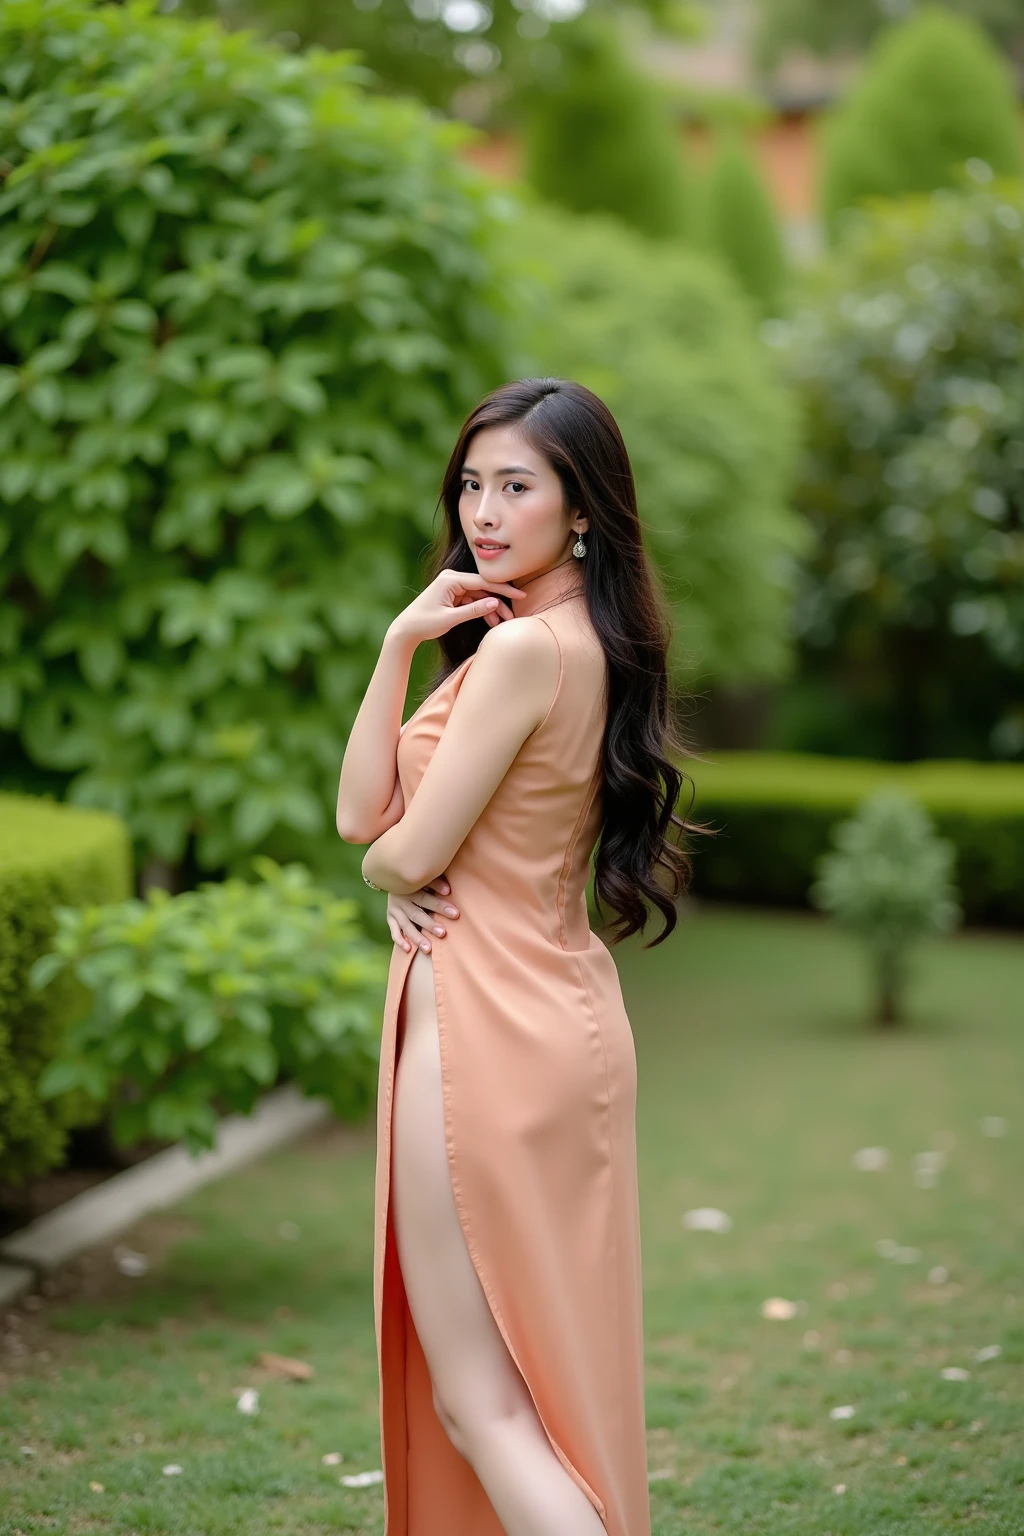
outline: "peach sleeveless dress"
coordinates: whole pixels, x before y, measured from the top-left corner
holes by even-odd
[[[431,945],[442,1072],[446,1147],[454,1198],[467,1246],[495,1320],[532,1396],[554,1452],[597,1510],[610,1536],[650,1536],[644,1409],[641,1265],[635,1131],[636,1063],[632,1034],[611,953],[589,927],[586,894],[590,858],[601,824],[601,749],[606,713],[606,661],[582,595],[579,571],[561,565],[531,580],[513,612],[539,614],[557,638],[562,660],[556,693],[545,717],[530,735],[447,869],[460,914]],[[502,1528],[474,1471],[450,1443],[435,1413],[428,1370],[408,1306],[389,1210],[392,1108],[400,998],[416,951],[393,945],[384,1011],[378,1095],[374,1255],[374,1303],[379,1373],[385,1536],[502,1536]],[[396,763],[407,806],[439,739],[472,657],[463,661],[413,714],[400,736]]]

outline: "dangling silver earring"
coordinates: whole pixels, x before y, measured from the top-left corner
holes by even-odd
[[[582,538],[582,534],[578,534],[577,540],[573,547],[572,553],[576,558],[580,559],[584,558],[586,552],[586,548]]]

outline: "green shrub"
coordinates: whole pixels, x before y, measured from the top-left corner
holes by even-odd
[[[786,753],[714,752],[713,761],[687,764],[696,784],[693,814],[721,829],[717,838],[700,839],[694,851],[694,893],[754,903],[805,906],[818,858],[827,851],[834,824],[854,813],[862,798],[883,787],[900,788],[914,797],[956,849],[956,880],[966,918],[972,922],[1024,926],[1024,766],[948,760],[899,764]]]
[[[904,23],[883,32],[872,50],[864,74],[837,108],[823,120],[821,209],[834,235],[842,212],[870,197],[890,197],[952,185],[966,160],[979,159],[998,174],[1015,175],[1022,169],[1021,124],[1011,69],[975,21],[939,9],[924,8]]]
[[[387,951],[364,938],[358,929],[357,904],[314,887],[302,866],[279,867],[267,858],[254,860],[261,882],[211,882],[175,897],[154,889],[145,900],[59,911],[53,949],[35,964],[32,983],[44,991],[71,974],[91,995],[91,1003],[68,1032],[63,1052],[49,1065],[40,1085],[45,1094],[79,1088],[102,1102],[120,1091],[110,1126],[117,1142],[128,1145],[147,1136],[184,1141],[194,1153],[213,1146],[219,1112],[249,1113],[260,1095],[283,1073],[309,1095],[325,1097],[341,1118],[359,1119],[372,1103],[379,1057],[379,1003],[387,971]]]
[[[438,472],[467,408],[504,377],[495,191],[455,153],[467,129],[433,119],[416,104],[365,95],[351,54],[294,56],[240,33],[158,14],[152,1],[98,6],[82,0],[22,0],[0,7],[0,151],[5,177],[0,195],[0,532],[10,541],[0,579],[0,724],[37,765],[60,774],[72,800],[116,810],[128,821],[141,855],[213,869],[241,863],[256,846],[322,859],[340,849],[330,814],[343,747],[386,627],[413,587],[433,524]]]
[[[49,946],[54,932],[54,908],[61,904],[103,902],[125,898],[131,887],[129,838],[123,824],[106,813],[77,810],[24,796],[0,794],[0,1182],[15,1186],[61,1163],[70,1127],[97,1119],[101,1110],[78,1091],[43,1101],[39,1091],[40,1076],[63,1047],[66,1029],[82,1003],[81,988],[67,978],[41,998],[29,988],[30,967]]]
[[[746,144],[734,134],[726,139],[714,158],[703,192],[703,233],[706,243],[726,264],[763,313],[775,314],[781,309],[787,274],[787,263],[777,216],[763,179]]]
[[[652,237],[674,237],[686,233],[690,225],[688,181],[682,140],[658,81],[643,75],[628,61],[621,32],[614,22],[590,15],[559,30],[559,69],[549,78],[541,74],[528,95],[524,137],[525,179],[540,195],[577,213],[606,212]]]
[[[1021,495],[1024,448],[1024,196],[1019,182],[993,183],[887,204],[861,216],[822,268],[798,313],[767,328],[802,396],[805,446],[796,503],[816,530],[815,548],[803,565],[793,621],[803,651],[803,674],[819,689],[809,733],[773,744],[899,758],[1024,756],[1024,532]],[[846,718],[842,733],[825,742],[812,733],[841,699]]]
[[[783,676],[788,666],[791,566],[807,535],[787,503],[795,456],[795,410],[756,331],[754,310],[728,275],[708,255],[652,242],[605,217],[573,218],[539,204],[517,216],[507,235],[539,285],[532,305],[523,299],[523,346],[529,350],[520,371],[568,375],[596,390],[617,416],[634,468],[645,537],[678,615],[673,663],[690,681],[741,682]]]
[[[926,934],[948,932],[961,917],[951,873],[955,852],[951,842],[936,837],[930,819],[918,802],[903,790],[890,788],[875,791],[859,805],[854,816],[832,829],[835,847],[816,861],[816,880],[809,890],[811,901],[864,941],[871,961],[875,984],[875,1021],[887,1027],[903,1019],[910,958],[915,943]]]

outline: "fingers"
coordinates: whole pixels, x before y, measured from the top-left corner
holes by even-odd
[[[408,951],[411,947],[410,943],[402,931],[397,919],[389,914],[387,921],[390,932],[394,942],[400,944],[402,948]]]
[[[431,909],[435,903],[440,906],[442,901],[431,892],[420,893],[421,900],[413,902],[409,897],[403,898],[401,905],[393,898],[394,906],[389,904],[388,923],[393,939],[408,951],[412,944],[429,952],[431,946],[429,934],[439,938],[446,936],[447,929],[444,923],[438,920],[438,913]],[[453,904],[444,903],[445,917],[457,918],[458,910]]]
[[[470,619],[488,615],[498,608],[498,598],[489,597],[458,605],[454,609],[456,616],[456,622],[464,622]]]
[[[443,911],[446,916],[453,917],[458,917],[458,909],[456,905],[445,897],[436,895],[432,891],[424,890],[416,894],[415,899],[420,907],[436,913]]]

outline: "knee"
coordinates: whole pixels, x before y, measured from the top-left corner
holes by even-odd
[[[469,1449],[468,1442],[461,1428],[461,1417],[457,1410],[451,1411],[439,1394],[436,1385],[432,1385],[433,1406],[438,1419],[447,1437],[455,1449],[465,1457]]]
[[[494,1431],[514,1420],[536,1417],[532,1402],[522,1382],[506,1381],[495,1392],[439,1394],[435,1385],[432,1389],[434,1409],[447,1437],[455,1449],[471,1464]]]

